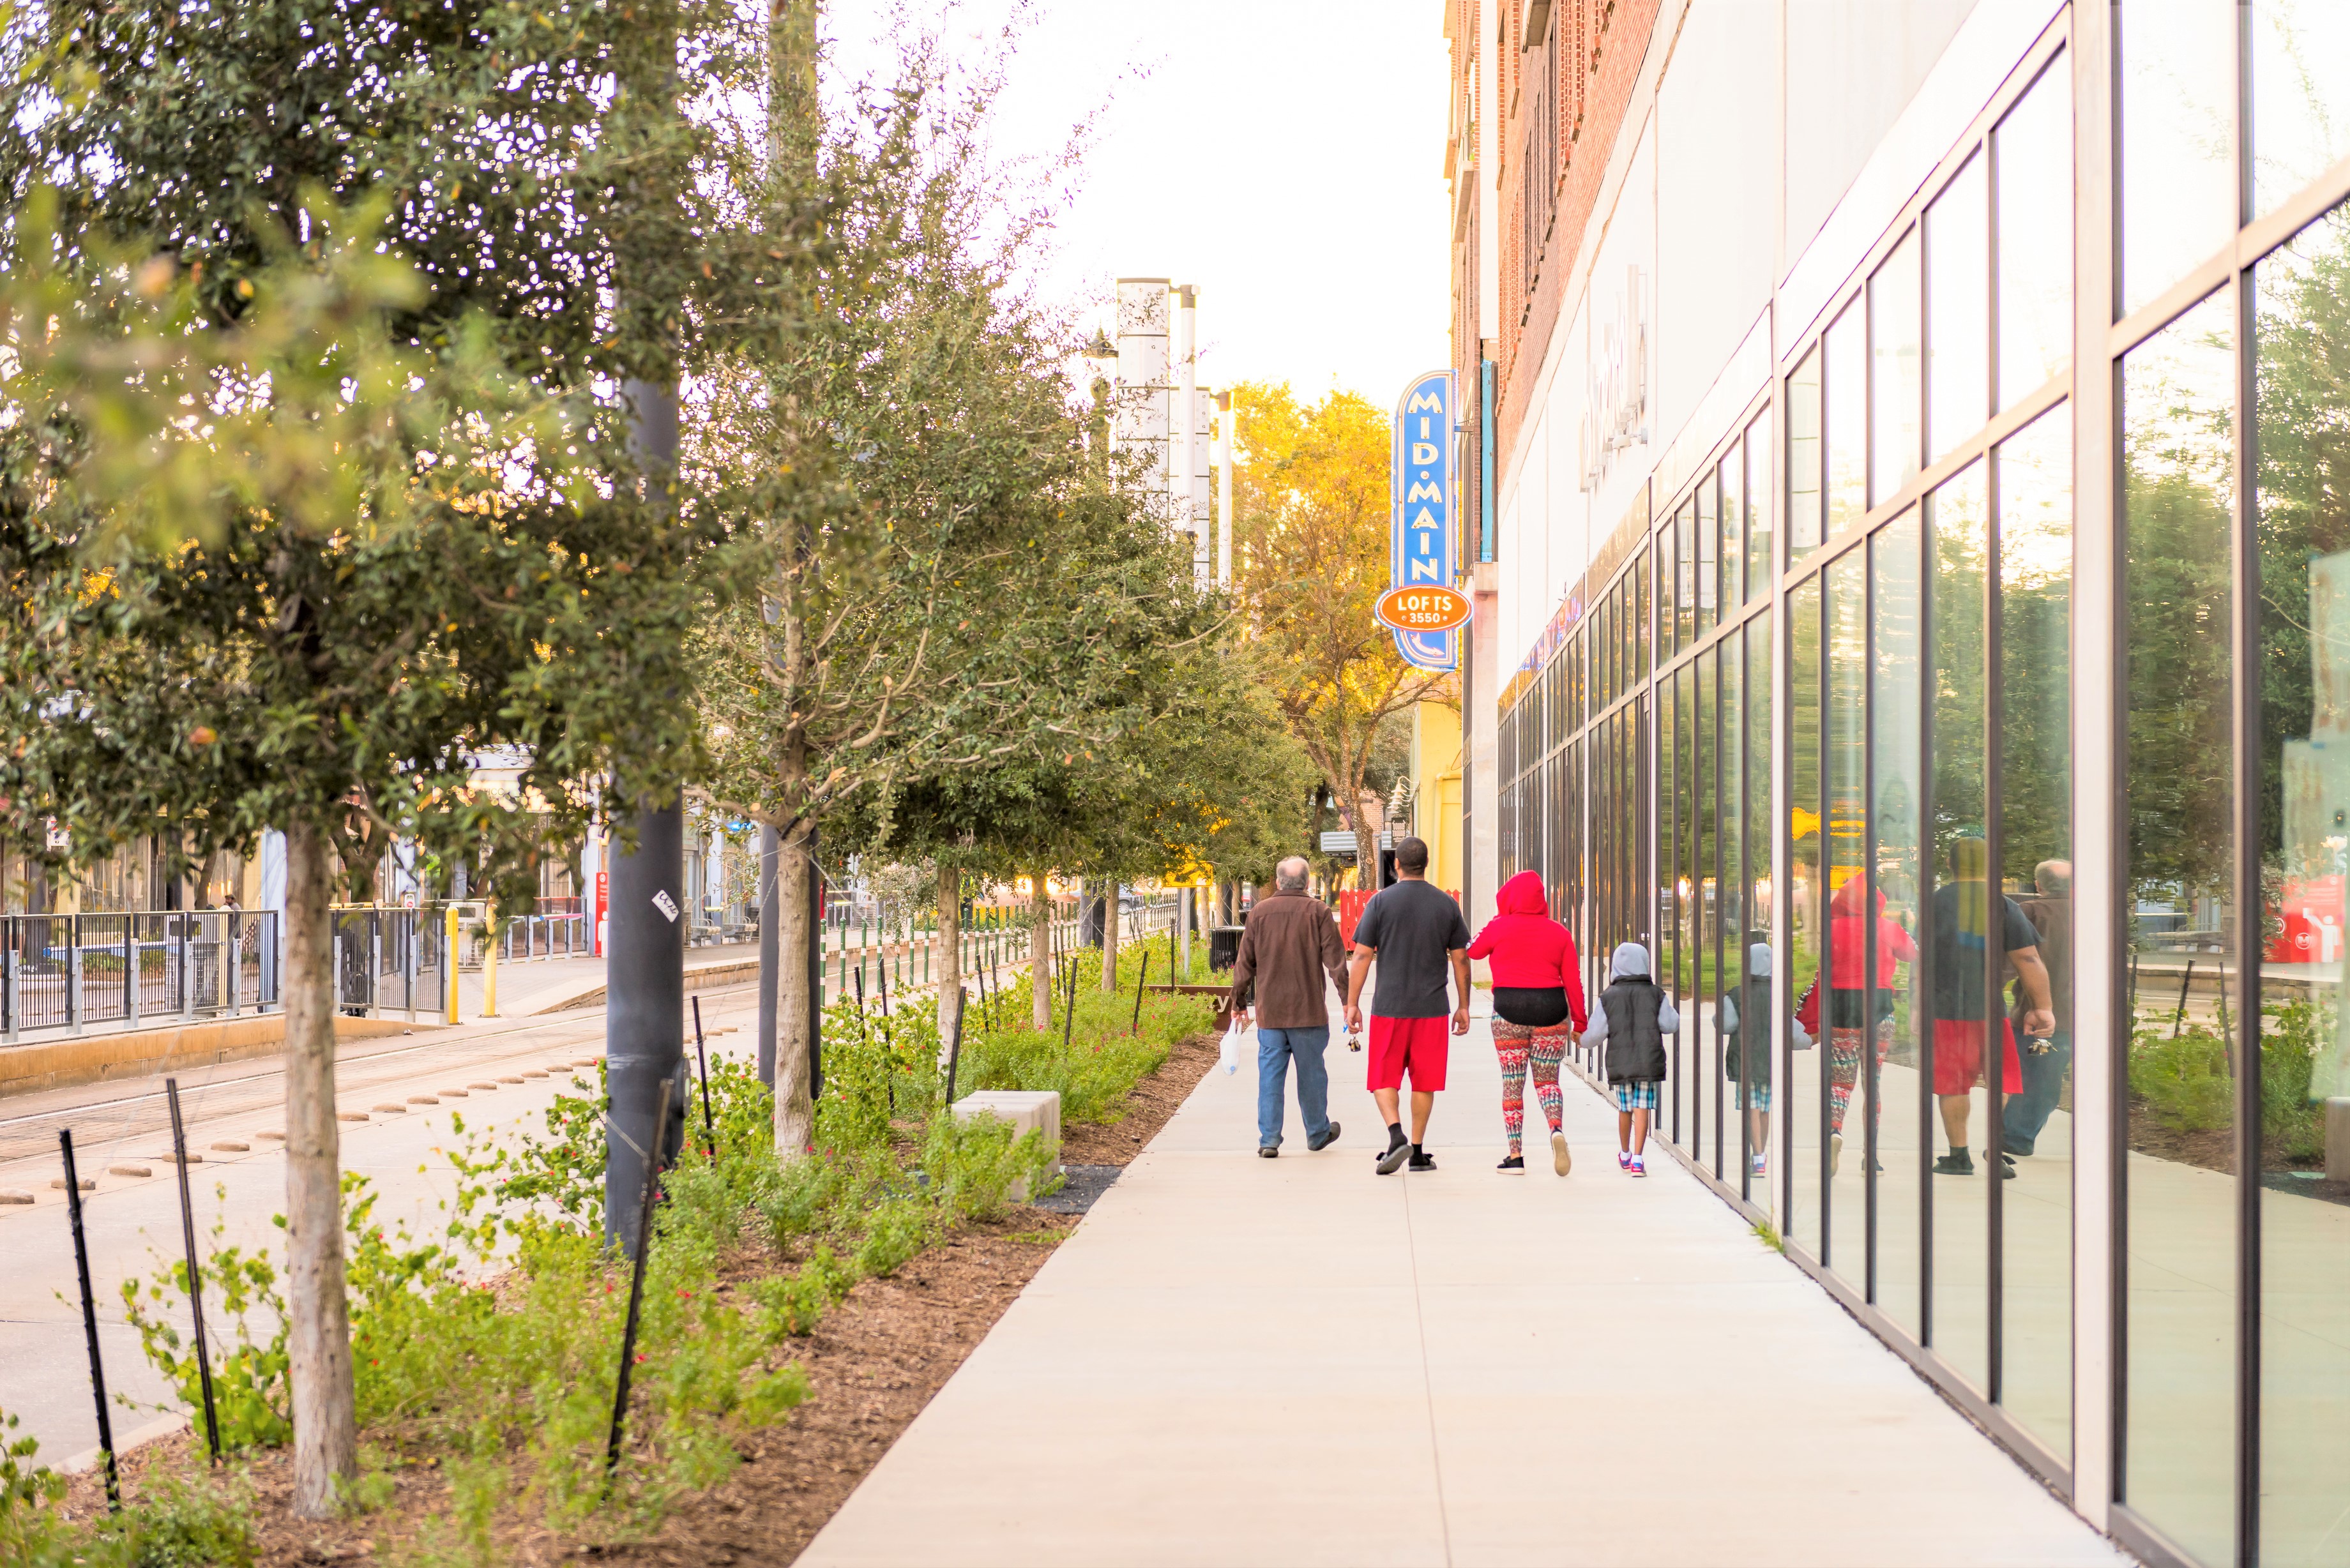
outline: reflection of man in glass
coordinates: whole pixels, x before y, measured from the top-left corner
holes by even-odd
[[[2003,1106],[2002,1144],[2009,1156],[2030,1156],[2061,1096],[2069,1071],[2073,1047],[2073,911],[2070,898],[2072,867],[2067,860],[2040,862],[2033,874],[2037,896],[2020,906],[2037,934],[2036,947],[2046,970],[2054,1029],[2045,1041],[2029,1040],[2021,1060],[2022,1095]],[[2012,1012],[2028,1037],[2034,1033],[2025,1017],[2028,995],[2018,994]]]
[[[1991,986],[1987,964],[1994,938],[2025,992],[2024,1031],[2038,1039],[2054,1031],[2048,973],[2037,951],[2037,933],[2019,905],[1990,887],[1988,846],[1979,836],[1956,838],[1950,848],[1950,880],[1935,891],[1933,905],[1933,1079],[1951,1152],[1934,1162],[1937,1174],[1972,1175],[1973,1167],[1967,1142],[1970,1091],[1985,1072]],[[2013,1028],[2002,1016],[2002,1090],[2011,1096],[2022,1092]],[[2002,1178],[2013,1175],[2011,1159],[2002,1151],[1998,1170]]]

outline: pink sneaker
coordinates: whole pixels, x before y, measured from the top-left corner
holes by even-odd
[[[1633,1158],[1628,1151],[1619,1150],[1617,1158],[1620,1169],[1627,1170],[1631,1168]]]
[[[1644,1158],[1640,1156],[1629,1156],[1627,1159],[1627,1168],[1630,1175],[1636,1178],[1645,1178],[1646,1174]]]

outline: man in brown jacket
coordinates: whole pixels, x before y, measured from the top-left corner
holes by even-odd
[[[1332,912],[1305,892],[1309,867],[1303,857],[1292,857],[1276,866],[1274,892],[1258,899],[1247,917],[1233,971],[1230,1004],[1243,1025],[1254,1015],[1259,1043],[1259,1157],[1276,1158],[1283,1135],[1287,1064],[1294,1055],[1297,1069],[1297,1097],[1310,1150],[1319,1151],[1337,1140],[1341,1127],[1326,1115],[1328,1076],[1323,1057],[1331,1034],[1325,981],[1345,986],[1345,957]]]
[[[2038,949],[2048,973],[2054,1029],[2043,1039],[2025,1038],[2020,1062],[2022,1093],[2007,1096],[2002,1110],[2002,1144],[2009,1156],[2029,1157],[2064,1091],[2072,1065],[2074,1024],[2072,866],[2069,861],[2052,859],[2038,864],[2034,877],[2037,898],[2020,901],[2022,911],[2038,934]],[[2014,1010],[2015,1025],[2021,1032],[2027,1007],[2019,994]]]

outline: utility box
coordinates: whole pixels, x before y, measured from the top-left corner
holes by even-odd
[[[2350,1183],[2350,1097],[2329,1097],[2324,1103],[2324,1139],[2325,1174],[2328,1181]]]
[[[1056,1091],[980,1091],[955,1101],[951,1110],[957,1120],[968,1120],[989,1115],[1013,1127],[1015,1139],[1032,1132],[1040,1132],[1045,1140],[1057,1147],[1061,1137],[1060,1096]],[[1029,1196],[1024,1178],[1016,1183],[1010,1195],[1016,1201],[1025,1201]]]

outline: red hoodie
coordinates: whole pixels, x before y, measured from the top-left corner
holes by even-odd
[[[1470,959],[1489,959],[1493,986],[1508,989],[1564,988],[1574,1026],[1579,1032],[1587,1026],[1586,1008],[1579,979],[1576,948],[1567,929],[1551,918],[1539,875],[1527,870],[1510,878],[1498,891],[1496,915],[1477,935],[1466,953]]]
[[[1866,985],[1867,926],[1862,901],[1865,879],[1856,874],[1838,889],[1831,907],[1832,988],[1856,991]],[[1877,986],[1883,991],[1896,988],[1896,963],[1915,961],[1918,953],[1909,934],[1898,923],[1883,915],[1887,898],[1881,889],[1875,897],[1877,970]]]

